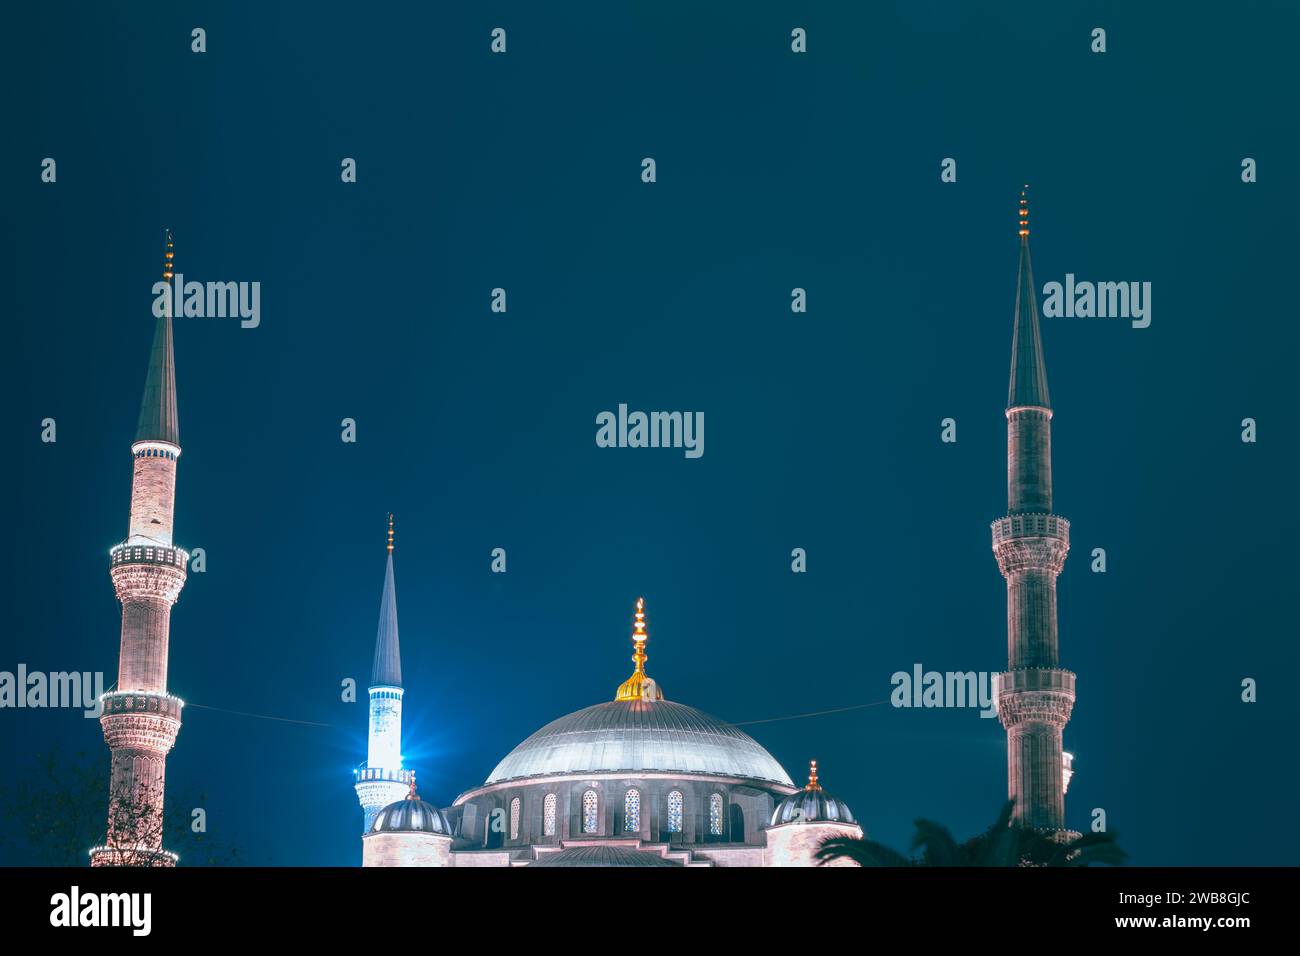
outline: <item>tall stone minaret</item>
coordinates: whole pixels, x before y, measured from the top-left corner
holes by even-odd
[[[1008,515],[992,524],[992,546],[1007,587],[1008,671],[997,678],[997,709],[1007,733],[1008,795],[1015,800],[1014,823],[1060,834],[1064,831],[1064,797],[1066,777],[1063,761],[1062,732],[1070,717],[1075,697],[1075,674],[1059,667],[1056,582],[1069,548],[1069,521],[1052,513],[1051,424],[1052,420],[1030,256],[1027,199],[1022,191],[1019,210],[1020,251],[1008,400]]]
[[[402,687],[399,643],[393,568],[393,517],[390,513],[387,540],[387,561],[369,693],[368,757],[365,765],[354,771],[356,792],[364,814],[363,833],[368,832],[380,809],[407,796],[411,788],[412,771],[402,769],[401,735]]]
[[[128,539],[110,550],[110,574],[122,609],[119,668],[116,690],[104,695],[100,723],[112,756],[106,845],[91,850],[91,866],[172,866],[178,858],[162,848],[165,760],[180,730],[182,701],[167,692],[170,610],[185,583],[188,554],[173,544],[173,510],[179,443],[170,289],[157,322],[135,440],[131,446],[133,477]],[[171,231],[167,232],[163,279],[172,282],[174,255]]]

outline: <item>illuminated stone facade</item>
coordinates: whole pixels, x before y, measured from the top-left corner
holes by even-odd
[[[763,857],[763,865],[779,867],[802,867],[816,865],[815,855],[823,840],[835,837],[861,837],[861,828],[855,824],[821,823],[788,824],[771,827],[766,832],[767,842]],[[857,866],[854,862],[846,858],[839,858],[825,864],[829,866]]]
[[[452,841],[449,836],[425,833],[368,833],[363,836],[363,867],[444,867],[450,865],[450,849]]]

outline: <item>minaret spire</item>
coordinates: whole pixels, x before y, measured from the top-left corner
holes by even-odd
[[[388,525],[386,570],[381,602],[379,624],[376,641],[371,686],[381,686],[401,687],[401,667],[393,566],[393,516],[390,512]]]
[[[386,566],[369,692],[369,714],[367,759],[365,765],[355,771],[355,789],[364,814],[364,832],[368,832],[380,809],[415,791],[413,771],[403,769],[401,723],[403,695],[393,563],[394,533],[394,516],[389,512],[386,541]]]
[[[162,276],[164,280],[169,281],[173,278],[174,266],[174,246],[172,230],[168,227],[165,231],[165,243],[164,266]]]
[[[1050,408],[1050,403],[1041,337],[1039,316],[1029,246],[1027,184],[1022,191],[1019,206],[1018,232],[1020,239],[1020,253],[1015,304],[1010,381],[1008,395],[1008,408],[1027,406]]]
[[[172,302],[174,297],[170,289],[163,297],[164,308],[156,323],[153,344],[139,416],[135,441],[162,441],[179,447],[179,433],[172,321]],[[174,245],[171,230],[166,230],[163,276],[164,282],[171,283],[174,271]]]
[[[1065,766],[1061,738],[1075,699],[1075,674],[1059,667],[1056,581],[1069,549],[1069,521],[1052,512],[1051,423],[1053,414],[1049,399],[1030,256],[1027,195],[1022,191],[1019,209],[1020,258],[1016,297],[1007,420],[1008,514],[992,524],[992,546],[1007,586],[1008,670],[997,677],[997,711],[1007,733],[1008,795],[1014,802],[1014,823],[1056,834],[1064,833]]]

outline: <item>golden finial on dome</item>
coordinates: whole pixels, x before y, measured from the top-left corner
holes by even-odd
[[[173,244],[173,237],[170,229],[166,229],[165,252],[163,279],[169,281],[173,278],[173,261],[174,257]]]
[[[406,797],[409,800],[418,800],[419,798],[416,789],[416,776],[414,771],[411,771],[409,791]]]
[[[807,784],[804,789],[808,791],[818,791],[822,789],[818,781],[817,770],[817,762],[814,758],[810,763],[809,779]]]
[[[636,603],[633,634],[634,652],[632,659],[635,665],[634,673],[618,689],[615,700],[658,700],[663,698],[655,682],[645,674],[644,666],[647,659],[645,648],[647,638],[644,609],[644,599],[639,597]]]
[[[394,517],[391,512],[388,517],[387,544],[387,551],[390,555],[393,551],[394,545]]]
[[[1028,184],[1025,184],[1022,189],[1021,197],[1019,203],[1019,236],[1023,238],[1029,236],[1028,221],[1027,194]]]

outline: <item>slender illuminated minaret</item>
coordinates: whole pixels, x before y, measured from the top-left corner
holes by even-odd
[[[368,832],[380,809],[404,797],[412,787],[413,773],[402,768],[401,729],[402,695],[400,655],[393,569],[393,517],[390,513],[387,536],[387,561],[369,694],[368,756],[365,765],[355,770],[355,788],[364,813],[363,833]]]
[[[136,435],[131,447],[133,474],[129,536],[110,551],[110,574],[122,609],[119,668],[116,690],[104,695],[100,723],[112,756],[106,845],[91,850],[91,865],[171,866],[177,857],[161,847],[166,754],[171,750],[180,728],[182,701],[167,692],[170,610],[185,583],[188,554],[173,544],[173,510],[179,442],[170,294],[163,297],[163,314],[158,317]],[[171,231],[167,231],[163,280],[172,281],[174,257]]]
[[[1027,200],[1022,191],[1019,210],[1020,251],[1008,400],[1008,515],[992,524],[992,547],[1007,585],[1008,672],[998,678],[997,700],[998,714],[1007,732],[1009,797],[1015,799],[1014,823],[1053,832],[1064,831],[1064,774],[1061,734],[1070,717],[1075,698],[1075,674],[1059,667],[1056,582],[1069,548],[1069,521],[1052,513],[1051,413],[1030,255]]]

